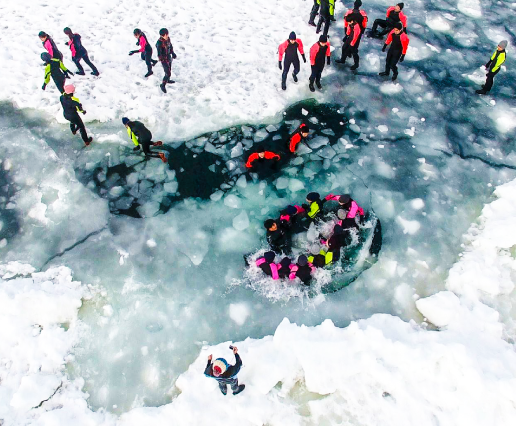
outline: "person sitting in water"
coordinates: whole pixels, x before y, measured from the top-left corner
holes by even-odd
[[[300,126],[292,136],[291,136],[289,144],[289,151],[294,154],[296,150],[298,145],[302,142],[306,140],[309,134],[309,126],[305,124],[301,124]]]
[[[297,277],[304,283],[302,284],[309,286],[312,279],[312,274],[315,270],[315,268],[312,264],[308,262],[308,259],[306,255],[299,255],[298,259],[296,264],[290,264],[290,272],[289,279],[294,281]]]
[[[362,217],[363,217],[365,213],[363,209],[351,198],[349,194],[340,195],[335,195],[331,193],[325,197],[326,202],[332,200],[338,201],[338,208],[346,210],[347,214],[346,217],[351,219],[356,218],[357,214]]]
[[[306,215],[311,219],[315,219],[319,215],[326,200],[320,200],[320,194],[316,192],[310,192],[306,197],[306,202],[309,204],[302,204],[302,208],[306,211]]]
[[[338,235],[333,235],[327,240],[321,241],[326,245],[317,254],[313,254],[308,257],[308,261],[317,267],[325,266],[335,262],[340,259],[340,250],[342,246],[340,239]]]
[[[270,166],[271,160],[273,160],[276,162],[280,160],[280,156],[274,152],[268,151],[261,147],[260,151],[254,153],[249,156],[245,166],[250,169],[256,169],[268,165]]]
[[[271,250],[277,253],[290,253],[291,249],[291,241],[290,237],[285,230],[282,228],[278,222],[272,219],[269,219],[264,222],[264,226],[267,230],[267,240],[270,246]]]
[[[283,279],[289,276],[291,263],[290,259],[286,257],[278,264],[274,263],[275,258],[276,254],[272,251],[264,252],[264,255],[256,260],[256,265],[268,276],[272,277],[273,280]]]

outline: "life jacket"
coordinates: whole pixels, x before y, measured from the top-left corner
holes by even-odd
[[[288,279],[293,280],[297,278],[297,272],[300,271],[301,268],[305,268],[300,266],[296,264],[294,265],[290,265],[290,270],[291,272]],[[306,266],[308,267],[311,273],[314,273],[316,269],[311,263],[308,263]]]
[[[278,269],[278,265],[274,263],[267,263],[265,259],[266,258],[260,258],[256,260],[256,266],[260,267],[267,275],[267,272],[260,266],[264,264],[269,266],[271,274],[270,275],[274,281],[279,279]]]
[[[506,58],[506,54],[505,50],[501,51],[496,50],[492,56],[490,61],[496,61],[493,67],[489,70],[493,73],[499,70],[502,64],[505,62]]]
[[[326,251],[322,250],[318,253],[321,255],[325,258],[325,265],[328,265],[332,263],[333,261],[334,256],[332,251],[324,252]],[[315,255],[312,255],[308,257],[308,261],[311,265],[313,263]]]
[[[322,208],[322,203],[318,200],[315,201],[310,203],[309,207],[309,211],[307,213],[308,217],[312,218],[313,219],[314,218],[321,212]]]
[[[135,146],[139,146],[139,142],[137,136],[133,133],[132,129],[128,126],[127,127],[127,132],[129,136],[130,140],[131,139]]]

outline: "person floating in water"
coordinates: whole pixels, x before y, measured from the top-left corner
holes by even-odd
[[[148,77],[153,74],[152,67],[157,64],[158,60],[153,60],[152,57],[153,51],[151,45],[150,45],[146,36],[138,27],[133,30],[134,37],[138,40],[136,44],[140,48],[129,52],[129,56],[137,53],[141,53],[141,59],[145,61],[147,66],[147,73],[144,77]]]
[[[86,114],[86,112],[83,108],[78,98],[74,96],[75,89],[74,85],[71,84],[64,87],[64,94],[59,98],[62,105],[64,118],[70,122],[71,133],[75,135],[79,130],[86,147],[92,142],[92,137],[88,137],[84,123],[78,113]]]
[[[271,277],[274,280],[282,279],[288,277],[290,272],[290,268],[291,262],[288,257],[284,257],[279,264],[274,263],[275,258],[276,254],[272,251],[264,252],[264,255],[256,260],[256,264],[266,275]]]
[[[296,150],[299,143],[304,142],[308,138],[309,132],[309,127],[308,125],[303,123],[300,126],[296,131],[291,137],[289,143],[289,151],[294,154]]]
[[[302,204],[302,208],[306,211],[306,215],[312,220],[319,216],[322,210],[323,206],[326,200],[320,200],[320,194],[316,192],[311,192],[306,196],[306,200],[307,204]]]
[[[353,200],[349,194],[337,195],[330,193],[325,198],[326,201],[338,201],[338,208],[345,210],[347,214],[346,218],[354,219],[358,214],[359,218],[363,217],[365,213],[363,209]]]
[[[84,70],[80,62],[83,58],[85,62],[92,70],[91,74],[98,77],[99,73],[98,70],[90,60],[88,54],[82,43],[80,34],[74,33],[69,27],[65,27],[63,31],[69,37],[69,41],[65,44],[69,46],[72,56],[72,61],[76,64],[78,71],[75,73],[78,75],[85,75]]]
[[[208,362],[204,372],[205,376],[215,379],[218,383],[220,391],[223,395],[227,395],[227,385],[230,385],[234,395],[241,393],[245,388],[244,384],[239,385],[237,375],[242,367],[242,361],[238,353],[238,349],[236,346],[231,348],[235,357],[235,365],[229,365],[227,361],[223,358],[219,358],[212,362],[213,357],[210,353],[208,357]]]
[[[264,166],[270,166],[272,161],[276,162],[280,160],[280,155],[270,151],[266,151],[263,147],[259,151],[252,154],[248,157],[246,164],[246,168],[251,169],[258,169]]]
[[[279,254],[283,252],[287,254],[291,252],[291,238],[286,229],[284,229],[279,222],[272,219],[268,219],[264,222],[264,226],[267,231],[266,236],[271,250]]]
[[[308,262],[308,259],[306,255],[300,255],[297,260],[297,264],[290,264],[290,272],[289,279],[294,281],[297,277],[304,283],[302,284],[309,286],[312,279],[312,275],[315,270],[315,268],[312,264]]]
[[[295,32],[291,32],[288,40],[281,44],[278,49],[279,55],[279,69],[282,70],[282,64],[283,56],[285,56],[283,67],[282,80],[282,90],[286,90],[286,82],[290,66],[293,65],[294,69],[292,75],[294,82],[298,82],[297,76],[300,71],[300,62],[298,54],[298,50],[302,57],[305,64],[306,60],[302,40],[298,39]]]
[[[488,62],[486,63],[485,68],[487,71],[486,83],[482,87],[482,89],[476,91],[477,94],[485,95],[490,91],[493,85],[494,81],[494,77],[497,75],[506,59],[506,52],[505,50],[508,44],[508,40],[502,40],[498,45],[496,50],[493,54]]]
[[[41,90],[45,90],[51,78],[54,82],[56,86],[61,94],[64,92],[64,84],[66,79],[69,78],[69,74],[73,75],[73,73],[66,68],[62,62],[62,61],[56,58],[52,58],[50,54],[46,52],[41,54],[41,58],[45,65],[45,70],[44,83]]]
[[[144,124],[138,121],[130,121],[127,117],[123,117],[122,121],[124,125],[127,129],[128,134],[130,138],[135,145],[134,151],[138,151],[141,145],[146,158],[154,157],[152,158],[159,158],[165,163],[167,163],[167,159],[164,153],[160,153],[152,152],[150,149],[151,146],[160,146],[164,144],[160,141],[156,142],[152,142],[152,133],[146,128]]]

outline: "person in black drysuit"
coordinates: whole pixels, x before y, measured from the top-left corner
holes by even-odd
[[[311,10],[309,19],[308,24],[314,27],[316,27],[315,18],[317,15],[319,11],[320,4],[319,4],[318,0],[314,0],[314,2],[313,6]]]
[[[281,227],[281,224],[278,224],[278,222],[272,219],[269,219],[264,222],[264,226],[267,230],[266,237],[272,251],[278,254],[283,253],[287,254],[291,252],[291,238],[287,231]]]
[[[60,52],[52,38],[46,33],[44,31],[40,31],[38,35],[44,47],[53,59],[57,59],[61,61],[63,60],[63,54]]]
[[[146,62],[148,72],[144,77],[148,77],[153,74],[152,67],[157,64],[158,61],[151,58],[153,53],[151,45],[150,45],[146,36],[140,29],[137,28],[132,31],[134,35],[138,40],[136,44],[140,49],[129,52],[130,56],[136,53],[141,53],[141,59]]]
[[[391,45],[387,54],[385,71],[378,74],[382,76],[388,76],[391,69],[393,72],[392,82],[396,80],[398,75],[398,71],[397,64],[404,61],[409,43],[409,39],[406,33],[403,32],[403,26],[401,22],[396,24],[394,28],[389,35],[381,51],[384,52],[389,44]]]
[[[309,265],[308,260],[306,255],[299,255],[297,262],[291,269],[290,279],[298,278],[302,281],[304,285],[309,286],[312,280],[312,267]]]
[[[83,58],[85,62],[92,70],[91,74],[98,77],[99,73],[98,70],[90,60],[88,54],[81,41],[81,36],[78,34],[74,34],[70,28],[66,27],[63,31],[69,37],[69,41],[66,43],[70,48],[72,55],[72,61],[76,64],[78,71],[75,73],[78,75],[85,75],[84,70],[80,62]]]
[[[171,73],[172,59],[178,58],[174,52],[169,36],[169,32],[166,28],[162,28],[159,33],[160,37],[156,44],[158,55],[159,60],[162,64],[165,74],[163,78],[162,84],[160,86],[161,90],[165,93],[167,93],[166,88],[166,84],[175,82],[171,78]]]
[[[164,163],[168,162],[164,153],[158,153],[150,151],[150,146],[162,146],[162,141],[152,142],[152,133],[146,128],[144,124],[138,121],[130,121],[127,117],[123,117],[122,121],[125,127],[126,126],[128,134],[132,141],[135,145],[134,151],[138,151],[141,145],[146,157],[160,158]]]
[[[284,60],[282,78],[282,89],[286,91],[286,81],[291,64],[295,67],[292,75],[294,82],[298,82],[297,76],[300,71],[300,64],[298,52],[301,53],[304,63],[306,63],[306,59],[303,44],[301,40],[297,38],[296,34],[293,30],[289,35],[289,39],[280,45],[278,50],[279,54],[279,69],[282,70],[282,60],[284,55]]]
[[[46,52],[41,54],[41,58],[45,65],[45,72],[44,83],[41,90],[45,90],[50,81],[51,76],[55,84],[61,94],[64,92],[64,84],[66,79],[69,78],[69,74],[73,75],[73,73],[66,68],[62,62],[62,61],[56,58],[52,58],[50,54]]]
[[[404,3],[399,3],[396,5],[388,8],[386,19],[377,19],[374,21],[372,29],[368,37],[380,38],[391,31],[397,23],[401,22],[406,30],[407,19],[402,11],[404,7]],[[377,31],[378,26],[383,28],[382,32]]]
[[[86,114],[86,112],[83,108],[78,98],[74,97],[75,86],[71,85],[67,85],[64,89],[64,93],[60,96],[60,101],[62,105],[64,118],[70,122],[71,133],[75,135],[79,130],[86,147],[92,142],[92,138],[88,136],[84,123],[78,113]]]
[[[227,395],[227,385],[230,385],[234,396],[246,389],[244,384],[239,385],[237,377],[236,377],[242,366],[242,361],[238,353],[238,347],[233,347],[232,349],[235,356],[235,365],[229,365],[225,359],[219,358],[212,363],[213,356],[210,354],[208,357],[208,362],[204,372],[205,376],[215,379],[218,383],[220,391],[223,395]]]
[[[321,81],[322,71],[324,70],[325,64],[330,65],[331,61],[330,56],[330,44],[326,35],[321,35],[318,42],[311,47],[310,52],[310,59],[311,67],[312,71],[309,80],[309,87],[310,91],[315,92],[314,81],[319,89],[322,89]]]
[[[324,24],[323,32],[323,36],[327,36],[329,29],[329,28],[331,21],[330,7],[329,0],[320,0],[321,2],[320,16],[319,19],[317,26],[316,33],[319,33]]]

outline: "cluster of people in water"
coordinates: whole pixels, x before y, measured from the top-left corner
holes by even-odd
[[[398,77],[398,64],[404,61],[410,42],[407,29],[408,20],[403,11],[405,3],[399,3],[387,8],[385,19],[379,18],[374,21],[372,28],[366,36],[379,39],[387,35],[382,52],[389,48],[386,58],[384,70],[378,74],[384,77],[389,76],[392,70],[392,81],[396,81]],[[309,78],[309,90],[315,93],[315,87],[322,89],[321,78],[325,65],[331,65],[330,41],[328,33],[331,22],[335,20],[334,16],[335,0],[314,0],[309,19],[308,24],[316,28],[316,33],[323,32],[318,41],[310,49],[310,56],[311,74]],[[353,71],[358,70],[360,62],[359,48],[362,37],[366,32],[368,21],[367,13],[361,9],[363,0],[356,0],[351,8],[344,15],[344,35],[340,58],[334,62],[343,66],[348,58],[353,58],[354,64],[349,68]],[[293,65],[292,79],[297,83],[300,66],[298,51],[306,64],[306,59],[302,40],[297,37],[295,32],[291,32],[288,39],[278,46],[279,68],[282,72],[281,89],[286,90],[286,84],[289,71]],[[485,67],[487,72],[486,83],[475,93],[486,94],[492,89],[494,78],[506,59],[507,39],[499,43],[498,47]],[[319,18],[317,25],[315,21],[318,14]]]
[[[256,260],[255,264],[268,276],[274,280],[285,279],[294,280],[299,279],[304,285],[310,285],[315,270],[337,262],[341,257],[341,249],[350,245],[353,240],[353,235],[359,228],[359,224],[363,222],[365,214],[364,210],[347,194],[341,195],[329,194],[323,198],[316,192],[307,193],[305,204],[300,205],[290,205],[281,211],[278,219],[268,219],[263,223],[266,230],[266,236],[270,250]],[[312,253],[303,254],[299,256],[295,262],[291,260],[293,235],[306,231],[312,222],[319,222],[322,216],[330,212],[336,212],[337,220],[328,238],[321,238]],[[325,208],[326,202],[335,201],[331,209]],[[284,257],[276,264],[276,256]]]

